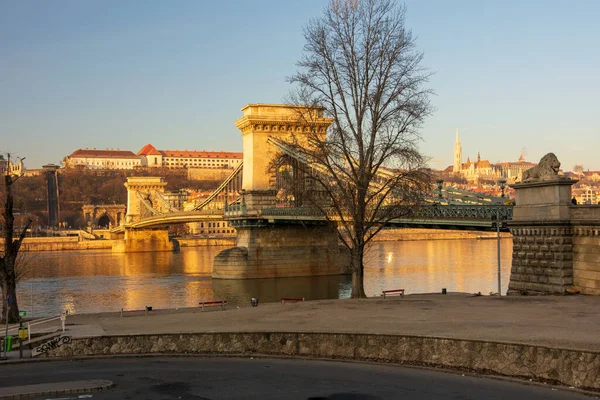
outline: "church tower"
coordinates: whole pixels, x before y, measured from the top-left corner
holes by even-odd
[[[459,138],[459,131],[457,127],[456,132],[456,139],[454,147],[454,161],[453,172],[457,173],[461,171],[462,167],[462,149]]]

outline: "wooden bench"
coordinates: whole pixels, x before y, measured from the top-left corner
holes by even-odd
[[[403,299],[405,289],[396,289],[394,290],[383,290],[382,293],[383,298],[386,298],[386,296],[399,294]]]
[[[285,302],[296,302],[305,301],[305,299],[304,297],[300,298],[292,298],[284,297],[280,300],[282,304],[285,304]]]
[[[220,300],[220,301],[200,302],[199,304],[201,307],[203,312],[205,307],[208,307],[221,306],[222,311],[223,310],[225,310],[227,303],[227,301],[225,300]]]

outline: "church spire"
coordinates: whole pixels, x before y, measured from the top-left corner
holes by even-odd
[[[462,167],[462,149],[459,138],[459,131],[457,127],[456,129],[456,139],[454,147],[454,159],[453,172],[458,173],[461,171]]]

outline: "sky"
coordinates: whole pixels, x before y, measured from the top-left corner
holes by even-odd
[[[0,151],[25,157],[26,168],[38,168],[47,163],[57,163],[78,148],[139,150],[149,142],[159,149],[242,151],[241,134],[234,125],[246,103],[282,103],[292,87],[285,80],[294,73],[304,45],[303,28],[310,19],[321,16],[327,0],[234,0],[226,1],[180,0],[175,1],[91,0],[13,1],[0,0]],[[436,93],[430,99],[436,110],[423,126],[421,148],[435,167],[452,165],[455,130],[459,128],[464,160],[478,157],[492,161],[516,161],[523,150],[527,160],[537,162],[546,152],[555,152],[567,172],[577,163],[591,170],[600,170],[600,116],[598,96],[600,92],[600,0],[553,0],[408,0],[406,23],[416,37],[417,48],[424,53],[423,65],[433,74],[427,86]]]

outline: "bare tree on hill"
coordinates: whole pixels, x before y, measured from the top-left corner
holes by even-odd
[[[285,144],[307,162],[295,165],[313,186],[303,194],[303,201],[318,209],[338,226],[339,238],[350,253],[352,274],[352,298],[366,297],[363,287],[365,247],[389,220],[410,214],[430,189],[431,173],[418,147],[420,139],[419,128],[432,110],[428,97],[433,92],[423,87],[430,75],[421,66],[423,56],[415,48],[415,42],[410,31],[405,27],[405,8],[390,0],[332,0],[321,18],[309,22],[304,31],[306,42],[301,60],[297,63],[298,72],[288,80],[298,88],[291,94],[291,104],[321,107],[321,112],[299,112],[308,129],[301,138],[292,134]],[[334,121],[326,133],[313,121],[324,113]]]

